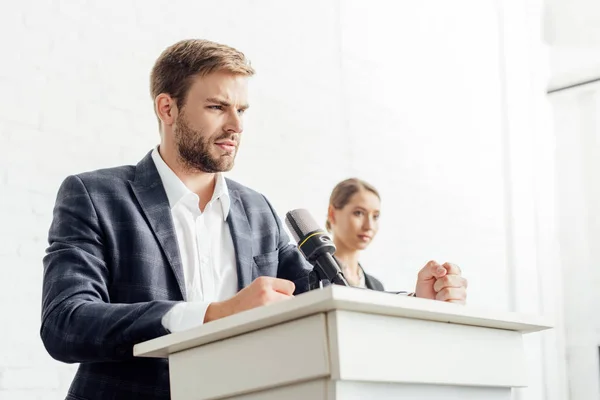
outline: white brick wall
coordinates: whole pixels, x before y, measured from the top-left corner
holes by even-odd
[[[514,181],[506,180],[507,166],[519,157],[507,157],[506,138],[513,128],[504,121],[511,116],[502,100],[506,73],[501,60],[503,28],[495,1],[467,0],[458,1],[430,0],[415,3],[311,0],[294,5],[278,1],[233,2],[170,1],[168,5],[144,1],[23,0],[0,6],[0,47],[3,51],[0,73],[0,296],[3,326],[0,330],[0,399],[63,399],[76,366],[51,361],[39,341],[39,326],[42,258],[56,190],[65,175],[107,166],[136,163],[159,139],[148,93],[148,75],[153,62],[163,48],[184,37],[202,37],[227,43],[245,51],[258,71],[251,87],[251,107],[238,164],[229,176],[266,193],[282,215],[291,208],[306,207],[320,220],[324,220],[330,190],[336,182],[353,174],[372,182],[383,194],[383,208],[381,233],[364,257],[364,265],[391,289],[412,288],[415,272],[430,258],[459,262],[470,281],[470,301],[474,306],[507,309],[514,305],[512,281],[518,274],[508,243],[516,238],[506,190]],[[543,399],[541,386],[554,383],[536,378],[529,399]],[[514,9],[510,17],[527,18],[532,9],[539,11],[539,3],[531,0],[532,8]],[[512,43],[519,51],[538,44],[530,33],[523,41]],[[531,107],[543,100],[543,93],[536,91],[522,101]],[[536,311],[538,300],[524,293],[520,303]],[[524,57],[528,68],[544,67],[538,59]],[[510,94],[519,98],[520,83],[530,83],[526,75]],[[515,149],[530,150],[529,144],[517,141]],[[536,210],[524,210],[527,225]],[[532,173],[531,165],[512,165]],[[516,193],[528,200],[529,193]],[[523,250],[533,255],[537,248]],[[530,272],[539,273],[535,263]]]

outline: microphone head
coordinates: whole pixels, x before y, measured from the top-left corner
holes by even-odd
[[[298,209],[287,212],[285,222],[298,245],[298,249],[305,259],[312,264],[320,279],[328,279],[330,282],[343,285],[348,286],[338,265],[333,256],[336,250],[336,247],[331,238],[318,224],[306,209]]]
[[[322,231],[322,230],[307,209],[296,209],[288,212],[286,215],[285,222],[296,242],[300,242],[300,240],[307,236],[307,234],[317,231]]]

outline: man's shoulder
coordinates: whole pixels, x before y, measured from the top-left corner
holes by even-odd
[[[64,179],[60,185],[57,195],[56,203],[63,203],[76,204],[84,198],[90,198],[100,203],[109,202],[114,203],[114,199],[128,199],[130,190],[129,182],[135,178],[136,174],[136,167],[131,165],[125,165],[94,170],[71,174]]]
[[[117,195],[121,198],[121,194],[130,191],[130,182],[134,181],[140,177],[140,171],[137,170],[141,166],[148,172],[150,159],[149,155],[136,165],[122,165],[92,170],[71,174],[64,179],[59,189],[58,197],[71,196],[77,196],[82,193],[87,193],[87,195],[97,198],[111,198]]]
[[[83,172],[73,175],[77,178],[85,185],[88,190],[109,190],[113,191],[128,185],[128,182],[135,178],[136,165],[124,165],[114,167],[100,169]]]

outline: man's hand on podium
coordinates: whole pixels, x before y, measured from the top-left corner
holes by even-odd
[[[420,271],[417,278],[415,297],[431,299],[455,303],[466,304],[466,296],[467,280],[461,274],[461,270],[457,265],[449,263],[445,263],[441,265],[435,261],[430,261]]]
[[[205,323],[232,315],[246,310],[292,298],[295,288],[294,283],[288,280],[264,276],[262,276],[253,281],[250,285],[240,291],[231,299],[220,302],[214,302],[209,305],[206,312],[204,321]]]

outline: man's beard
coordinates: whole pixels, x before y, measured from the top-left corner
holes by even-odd
[[[202,131],[195,130],[190,127],[182,112],[177,119],[177,123],[174,132],[174,136],[180,162],[186,169],[212,173],[230,171],[233,167],[235,158],[239,145],[240,138],[238,134],[232,133],[224,133],[220,136],[216,138],[204,136]],[[211,155],[210,151],[215,142],[227,139],[233,140],[237,143],[233,154],[222,154],[215,157]]]

